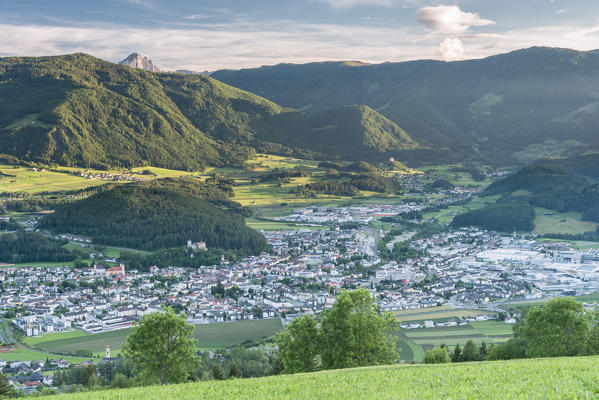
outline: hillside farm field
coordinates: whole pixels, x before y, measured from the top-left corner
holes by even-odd
[[[413,310],[406,310],[393,313],[399,321],[403,323],[414,321],[419,321],[432,320],[436,322],[439,321],[446,321],[453,318],[475,317],[480,315],[489,316],[494,314],[485,310],[465,309],[454,309],[444,306],[438,306],[440,307],[435,307]]]
[[[463,346],[469,339],[478,344],[484,342],[488,344],[499,343],[506,341],[513,336],[512,331],[512,326],[503,322],[497,321],[482,321],[480,322],[471,322],[466,325],[455,326],[451,327],[442,327],[411,329],[402,329],[401,334],[414,345],[422,348],[423,353],[432,348],[440,346],[442,344],[452,347],[458,344]],[[412,361],[423,361],[415,357]]]
[[[590,399],[597,398],[599,374],[599,357],[578,357],[574,358],[532,359],[497,362],[487,362],[433,365],[398,365],[327,371],[315,373],[273,376],[264,378],[201,382],[195,383],[69,394],[53,396],[47,399],[80,400],[130,400],[143,398],[148,400],[245,399],[402,399],[526,399],[537,400]]]
[[[254,320],[236,321],[216,324],[194,325],[193,337],[198,340],[197,347],[204,349],[212,349],[223,348],[238,345],[249,340],[255,340],[273,336],[277,332],[283,328],[280,319],[258,319]],[[88,350],[95,354],[102,355],[105,349],[106,344],[110,345],[112,351],[117,354],[125,342],[127,337],[131,332],[131,328],[95,334],[89,334],[79,331],[49,334],[35,338],[28,338],[24,339],[25,344],[40,350],[55,353],[67,353],[71,354],[80,349]]]
[[[537,207],[535,210],[534,228],[533,233],[540,235],[552,233],[555,234],[577,234],[596,230],[599,225],[595,222],[587,221],[582,221],[582,214],[577,212],[560,213],[546,209]]]
[[[90,359],[88,358],[58,355],[46,352],[34,350],[17,345],[13,347],[6,347],[0,351],[0,358],[7,361],[40,360],[63,358],[72,363],[80,363]]]

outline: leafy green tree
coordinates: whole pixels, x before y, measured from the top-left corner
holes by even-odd
[[[127,388],[129,385],[129,381],[127,377],[123,374],[119,372],[120,373],[116,373],[110,385],[114,388]]]
[[[438,347],[427,351],[424,359],[424,363],[429,364],[433,364],[450,363],[451,361],[446,347]]]
[[[463,350],[462,355],[462,361],[468,362],[471,361],[478,361],[481,359],[480,356],[480,352],[479,350],[472,340],[468,340]]]
[[[479,349],[479,353],[480,357],[481,360],[485,360],[489,352],[489,350],[485,342],[483,341]]]
[[[195,361],[195,340],[191,337],[193,330],[193,326],[186,323],[185,317],[175,314],[171,307],[167,307],[164,313],[156,313],[143,316],[139,323],[128,337],[124,349],[125,355],[133,360],[144,372],[149,379],[156,379],[162,384],[184,382],[193,372]]]
[[[240,378],[242,377],[242,373],[235,362],[233,362],[229,371],[229,375],[228,373],[229,378]]]
[[[279,355],[284,365],[284,370],[286,373],[307,372],[315,371],[318,366],[317,361],[318,349],[318,333],[317,324],[312,315],[304,315],[295,319],[282,331],[276,335],[276,340],[279,350]]]
[[[320,334],[320,351],[323,369],[331,369],[383,364],[389,364],[399,359],[395,346],[397,338],[394,334],[398,327],[398,323],[390,313],[379,315],[376,300],[366,289],[359,289],[351,292],[343,291],[338,297],[332,308],[326,311],[322,318]]]
[[[220,364],[216,363],[214,363],[212,369],[212,375],[213,379],[218,380],[224,380],[225,378],[225,374]]]
[[[15,392],[14,388],[9,384],[7,376],[1,373],[0,374],[0,398],[10,397],[14,397]]]
[[[463,361],[462,360],[462,351],[459,344],[457,344],[456,347],[455,347],[451,357],[451,361],[455,363]]]
[[[97,377],[96,373],[97,373],[95,366],[91,365],[87,365],[82,371],[80,381],[83,386],[87,386],[89,387],[94,386],[97,384],[97,380],[92,377],[98,378]]]
[[[573,298],[565,297],[553,299],[542,308],[536,307],[531,308],[527,314],[525,320],[516,335],[520,335],[527,345],[526,355],[532,357],[547,357],[570,356],[585,354],[589,337],[591,317],[585,313],[582,303]]]
[[[489,351],[486,360],[505,360],[523,358],[526,356],[526,349],[525,344],[522,340],[513,338],[504,343],[494,345]]]

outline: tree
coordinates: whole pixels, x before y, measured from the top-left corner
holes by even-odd
[[[218,380],[223,380],[225,379],[225,375],[223,369],[220,364],[216,363],[214,363],[212,369],[212,375],[213,379]]]
[[[158,379],[161,384],[184,382],[193,372],[195,361],[195,340],[191,337],[193,330],[193,326],[186,323],[185,317],[175,314],[172,308],[167,307],[164,313],[156,313],[143,316],[139,323],[128,337],[124,349],[125,355],[131,358],[146,374],[149,379]]]
[[[459,344],[457,344],[456,347],[455,347],[451,357],[451,361],[455,363],[457,362],[461,362],[462,360],[462,352]]]
[[[125,388],[129,386],[129,381],[125,375],[119,372],[120,373],[116,373],[110,385],[114,388]]]
[[[505,360],[523,358],[526,356],[525,344],[521,340],[513,338],[507,341],[507,342],[495,345],[490,349],[486,360]]]
[[[304,315],[295,319],[282,331],[276,335],[276,340],[279,350],[279,356],[284,365],[284,369],[285,373],[310,372],[317,370],[318,338],[318,331],[315,319],[310,315]]]
[[[97,372],[95,366],[91,365],[85,366],[81,374],[81,384],[84,386],[93,387],[91,386],[96,386],[98,382],[94,377],[97,378]]]
[[[472,361],[479,361],[480,359],[480,353],[477,347],[473,342],[472,340],[468,340],[463,350],[462,354],[461,361],[467,362]]]
[[[241,370],[240,370],[235,362],[233,362],[230,369],[229,374],[228,373],[229,378],[241,378],[242,374]]]
[[[14,392],[14,388],[9,384],[7,376],[1,373],[0,374],[0,396],[1,398],[13,396]]]
[[[554,298],[542,308],[534,307],[529,310],[519,330],[515,330],[515,336],[519,336],[527,344],[526,355],[532,357],[551,357],[580,355],[586,353],[590,329],[591,317],[584,312],[583,304],[570,297]]]
[[[320,351],[323,368],[330,369],[385,364],[391,363],[399,358],[395,346],[397,338],[394,334],[398,325],[394,317],[388,313],[379,316],[375,298],[365,289],[359,289],[351,292],[343,291],[338,297],[332,308],[323,313],[320,334]]]
[[[483,341],[479,349],[479,353],[480,357],[481,360],[485,360],[489,352],[485,342]]]
[[[424,359],[424,363],[429,364],[434,364],[447,363],[451,362],[448,352],[446,347],[439,347],[427,351]]]

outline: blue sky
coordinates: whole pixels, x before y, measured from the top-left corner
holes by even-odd
[[[82,51],[112,61],[118,61],[134,51],[151,57],[155,64],[166,70],[182,69],[203,70],[252,67],[287,62],[297,63],[330,60],[358,60],[368,62],[400,61],[424,58],[450,60],[477,58],[537,45],[563,47],[585,50],[599,48],[599,1],[591,0],[262,0],[1,0],[0,5],[0,56],[25,55],[53,55]]]

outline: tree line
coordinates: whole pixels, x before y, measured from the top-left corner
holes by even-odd
[[[462,351],[458,344],[452,352],[444,345],[428,351],[425,357],[425,362],[432,363],[489,360],[501,360],[525,358],[575,356],[594,355],[599,355],[599,310],[585,310],[582,303],[570,297],[554,298],[542,307],[533,307],[526,311],[522,319],[515,324],[513,328],[514,337],[504,343],[496,344],[488,347],[483,343],[480,348],[470,341],[466,345]]]

